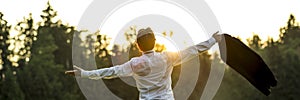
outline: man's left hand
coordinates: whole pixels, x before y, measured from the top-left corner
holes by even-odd
[[[217,34],[220,32],[218,31],[213,34],[213,39],[214,37],[217,42],[221,42],[222,38],[222,34]]]

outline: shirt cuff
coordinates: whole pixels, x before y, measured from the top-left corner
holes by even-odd
[[[209,43],[213,45],[214,44],[216,43],[216,39],[213,37],[212,36],[209,40],[208,39]]]

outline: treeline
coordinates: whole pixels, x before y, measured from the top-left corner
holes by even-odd
[[[278,41],[273,39],[274,38],[269,38],[266,42],[262,42],[259,36],[255,35],[251,38],[247,40],[250,47],[258,53],[263,58],[274,74],[278,81],[278,85],[274,88],[269,96],[265,96],[257,90],[252,86],[243,78],[236,72],[229,68],[227,68],[223,79],[222,84],[217,94],[214,99],[219,100],[247,100],[247,99],[251,100],[255,99],[266,100],[295,100],[299,99],[300,78],[300,27],[293,15],[291,15],[287,22],[285,26],[279,29],[280,33]],[[245,56],[245,61],[247,58]]]
[[[135,27],[131,27],[125,34],[127,41],[130,45],[124,49],[122,46],[115,45],[112,50],[108,50],[109,42],[109,38],[98,31],[86,36],[83,39],[81,35],[89,31],[78,30],[73,26],[67,24],[63,24],[60,20],[55,20],[57,13],[48,2],[46,7],[41,14],[42,21],[37,22],[32,18],[30,14],[14,26],[9,25],[7,21],[3,18],[4,14],[0,12],[0,55],[0,100],[39,100],[43,99],[64,100],[73,100],[92,99],[96,99],[100,98],[96,88],[97,82],[88,83],[86,87],[90,94],[83,95],[74,77],[64,75],[64,71],[72,69],[73,64],[87,67],[94,65],[91,59],[95,59],[97,68],[109,67],[115,64],[120,64],[128,60],[133,57],[141,55],[132,40],[136,31]],[[215,98],[214,99],[280,99],[297,99],[299,93],[298,89],[300,84],[298,79],[299,75],[300,39],[300,30],[299,25],[295,22],[295,17],[291,15],[286,26],[280,29],[280,40],[274,40],[271,38],[266,42],[261,42],[259,36],[255,35],[248,40],[249,46],[259,53],[265,60],[277,78],[279,82],[277,87],[273,89],[269,97],[264,96],[239,75],[228,67],[226,70],[225,75],[221,86]],[[211,57],[210,53],[204,52],[199,57],[201,63],[199,77],[197,84],[189,99],[199,99],[202,92],[207,81],[207,77],[209,74],[211,61],[221,61],[216,57]],[[138,99],[138,93],[136,88],[128,85],[118,78],[111,80],[103,80],[106,85],[114,94],[123,99]],[[180,73],[181,68],[176,66],[172,75],[173,82],[172,86],[175,85]],[[154,49],[159,52],[165,50],[165,45],[157,44]],[[78,80],[78,82],[88,81],[90,80]],[[75,53],[76,57],[72,60]]]
[[[42,21],[36,23],[30,14],[14,26],[9,25],[7,21],[3,18],[4,14],[0,12],[0,49],[1,53],[0,87],[0,100],[36,100],[49,99],[53,100],[62,99],[68,100],[75,99],[84,99],[84,98],[79,89],[74,78],[65,76],[63,71],[73,69],[72,64],[72,42],[73,34],[80,31],[76,30],[74,26],[65,25],[60,21],[53,21],[57,14],[48,2],[46,9],[43,10],[41,15]]]
[[[64,75],[64,71],[73,69],[73,64],[89,69],[93,65],[94,58],[98,68],[109,67],[113,66],[113,58],[116,58],[114,63],[119,64],[123,63],[133,57],[141,55],[132,39],[136,35],[136,31],[135,27],[129,28],[128,32],[125,32],[126,38],[130,45],[125,50],[122,46],[114,45],[112,50],[107,49],[110,44],[109,38],[98,31],[96,32],[91,32],[84,30],[77,30],[74,26],[70,26],[67,24],[63,24],[61,20],[56,20],[57,13],[48,2],[46,8],[43,10],[41,15],[42,21],[36,22],[35,21],[30,14],[24,18],[14,26],[9,25],[7,21],[3,18],[4,14],[0,12],[0,52],[1,56],[0,61],[0,100],[39,100],[43,99],[58,100],[69,100],[96,99],[101,98],[98,93],[97,82],[93,82],[85,86],[88,90],[90,94],[84,96],[78,85],[75,78],[70,76]],[[126,84],[119,79],[115,79],[110,81],[105,81],[105,82],[110,90],[115,93],[121,98],[128,99],[138,98],[138,93],[136,88]],[[166,49],[164,45],[158,43],[155,50],[160,52]],[[91,80],[78,80],[80,82],[89,81]],[[127,92],[119,92],[126,90],[132,93],[130,94]],[[71,58],[75,55],[74,59]]]

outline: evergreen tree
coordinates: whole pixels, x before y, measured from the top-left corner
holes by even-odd
[[[37,36],[37,40],[33,43],[31,51],[31,58],[29,62],[25,66],[23,70],[19,75],[23,77],[21,81],[21,82],[23,86],[23,91],[27,91],[25,93],[26,99],[46,99],[44,98],[51,99],[62,99],[60,96],[62,95],[60,90],[58,89],[61,89],[63,84],[57,80],[59,80],[59,79],[58,75],[63,72],[62,67],[61,65],[56,64],[55,65],[53,52],[57,49],[57,46],[54,44],[54,40],[52,34],[48,34],[48,32],[52,30],[49,27],[45,26],[40,26],[37,31],[38,32]]]
[[[9,33],[10,29],[11,26],[8,25],[6,20],[3,19],[3,15],[0,11],[0,52],[1,56],[0,65],[0,75],[1,73],[0,82],[0,88],[1,86],[0,93],[0,98],[1,100],[5,99],[12,100],[20,100],[24,99],[24,95],[20,88],[19,84],[17,82],[16,72],[13,70],[11,69],[13,68],[12,65],[11,60],[10,62],[9,57],[12,53],[13,52],[9,49],[10,43]]]
[[[0,79],[3,79],[3,73],[6,69],[6,68],[11,66],[11,64],[8,58],[8,57],[11,53],[11,52],[8,48],[10,44],[9,41],[9,35],[10,27],[12,27],[8,25],[6,20],[3,19],[3,15],[0,11],[0,43],[1,41],[0,45],[1,61],[0,60],[1,64],[0,73],[1,74]]]
[[[36,40],[36,36],[37,34],[36,30],[32,16],[32,14],[30,13],[28,18],[24,17],[23,20],[24,21],[18,22],[14,29],[19,33],[13,38],[15,42],[13,44],[14,46],[13,50],[17,51],[19,52],[14,52],[14,56],[19,56],[19,59],[12,63],[17,63],[17,67],[20,67],[22,69],[29,60],[31,52],[30,53],[31,46],[32,48],[32,43]]]
[[[262,47],[262,45],[260,37],[256,34],[255,33],[251,39],[247,39],[247,41],[250,47],[257,51],[261,49]]]
[[[44,27],[52,31],[46,31],[48,32],[44,34],[49,34],[53,37],[54,45],[58,47],[57,48],[53,53],[54,55],[54,59],[53,59],[55,63],[63,66],[63,70],[68,70],[73,69],[72,56],[72,50],[73,34],[75,33],[80,33],[80,31],[75,30],[75,27],[63,24],[61,20],[56,21],[57,12],[53,9],[49,2],[48,1],[46,9],[44,9],[42,14],[41,17],[42,17],[44,21],[43,20],[42,25],[44,22]],[[59,88],[59,91],[63,93],[61,95],[65,98],[63,99],[68,99],[83,98],[84,96],[82,95],[80,90],[76,82],[73,77],[66,77],[62,71],[59,72],[56,77],[61,77],[57,79],[60,83],[64,83],[64,86],[61,88]],[[74,36],[76,37],[80,37],[79,36],[79,34],[74,34],[78,36]],[[63,77],[65,78],[60,78]]]
[[[54,26],[52,22],[52,18],[54,16],[56,15],[56,12],[53,12],[49,13],[43,13],[42,17],[44,21],[40,23],[38,29],[37,27],[37,32],[36,41],[33,42],[30,50],[31,54],[30,60],[29,61],[27,65],[26,63],[23,69],[23,70],[19,72],[21,78],[19,79],[22,87],[22,90],[25,91],[25,98],[28,99],[63,99],[64,93],[64,92],[60,90],[63,89],[63,82],[59,80],[61,80],[61,76],[63,76],[63,66],[55,63],[54,58],[55,57],[53,53],[58,48],[55,44],[53,34],[50,33],[53,31],[52,27]],[[48,11],[46,10],[51,10],[49,6],[50,6],[48,1],[48,6],[43,12]],[[47,16],[47,15],[52,17],[50,17],[44,17]]]

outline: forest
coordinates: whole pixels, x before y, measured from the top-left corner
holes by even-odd
[[[128,28],[134,33],[126,32],[124,33],[130,45],[125,49],[115,44],[111,50],[107,48],[110,43],[110,37],[100,33],[99,31],[94,32],[84,38],[80,36],[88,30],[77,30],[75,26],[71,26],[67,24],[63,24],[61,20],[53,20],[57,17],[57,13],[48,2],[46,6],[42,11],[41,15],[42,21],[35,22],[30,13],[26,16],[14,26],[10,25],[4,18],[5,14],[0,12],[0,100],[73,100],[96,99],[94,98],[86,98],[91,96],[85,96],[80,89],[75,78],[65,75],[64,71],[73,69],[73,64],[80,66],[80,64],[87,65],[91,63],[89,59],[95,59],[98,68],[112,67],[112,58],[119,58],[116,63],[124,63],[127,59],[122,57],[129,53],[129,58],[141,55],[133,41],[129,39],[134,37],[136,29],[134,27]],[[292,13],[284,26],[278,29],[280,38],[277,41],[270,37],[267,41],[262,41],[259,36],[254,34],[252,37],[247,39],[247,45],[262,57],[274,74],[278,81],[278,85],[272,89],[271,95],[265,96],[253,87],[249,82],[236,72],[225,65],[221,62],[216,53],[211,54],[207,52],[201,53],[199,57],[201,68],[196,86],[189,98],[192,100],[200,99],[204,87],[208,79],[202,76],[208,76],[210,69],[209,67],[212,61],[218,61],[220,65],[226,67],[223,79],[220,87],[214,98],[216,100],[251,100],[255,99],[264,100],[294,100],[299,98],[300,76],[300,41],[300,29],[299,22],[296,21],[296,17]],[[109,89],[120,98],[127,100],[138,99],[138,92],[136,88],[128,85],[117,78],[112,80],[103,80]],[[172,75],[173,87],[176,82],[180,73],[180,67],[175,67]],[[154,49],[158,52],[164,51],[166,47],[162,44],[157,44]],[[88,88],[95,94],[88,94],[97,96],[97,89],[92,87],[96,84],[91,83]],[[74,53],[78,54],[77,59],[71,59]],[[81,40],[74,43],[73,39]],[[71,50],[76,48],[76,52]]]

